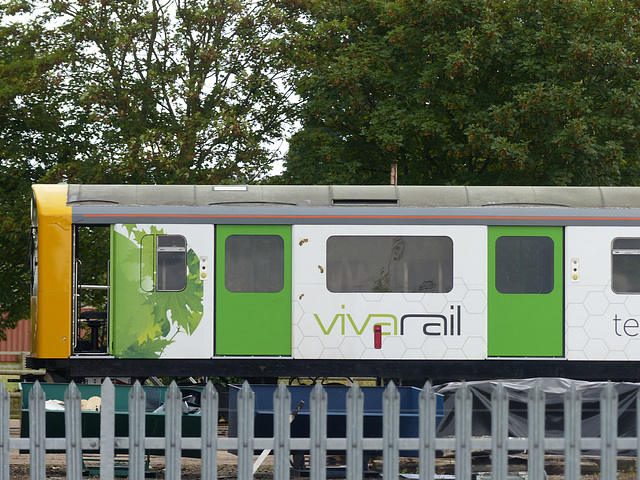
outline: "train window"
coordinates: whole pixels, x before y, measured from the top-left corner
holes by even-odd
[[[279,235],[231,235],[226,238],[225,245],[225,287],[229,292],[240,293],[278,293],[284,288],[284,241]]]
[[[357,293],[380,292],[415,293],[440,293],[452,291],[453,285],[453,243],[451,238],[442,236],[332,236],[327,241],[326,247],[327,257],[327,290],[336,293]]]
[[[183,291],[186,286],[187,272],[186,255],[187,257],[186,240],[182,235],[157,235],[157,254],[156,291]]]
[[[616,238],[612,244],[612,290],[616,293],[628,293],[635,294],[640,293],[640,238]]]
[[[553,291],[554,285],[554,242],[550,237],[542,236],[503,236],[496,239],[495,254],[495,285],[498,292],[505,294],[547,294]]]

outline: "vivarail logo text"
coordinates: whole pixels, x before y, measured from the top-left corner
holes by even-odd
[[[399,320],[396,315],[384,313],[373,313],[360,317],[353,315],[346,310],[345,305],[341,305],[341,310],[330,319],[322,320],[318,314],[313,314],[324,335],[336,334],[343,335],[362,335],[370,324],[375,334],[384,335],[404,335],[406,331],[415,336],[415,324],[420,324],[420,329],[425,336],[461,336],[462,330],[461,305],[450,305],[450,314],[413,313],[402,315]]]

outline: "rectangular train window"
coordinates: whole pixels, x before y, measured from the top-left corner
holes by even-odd
[[[630,293],[635,294],[640,293],[640,238],[618,238],[613,240],[612,247],[612,290],[616,293]]]
[[[505,294],[547,294],[553,291],[554,285],[554,241],[548,236],[503,236],[496,239],[495,252],[495,286],[498,292]]]
[[[185,289],[187,277],[187,266],[186,259],[187,255],[186,240],[182,235],[157,235],[157,258],[156,291],[181,291]]]
[[[225,239],[225,287],[229,292],[240,293],[278,293],[284,288],[284,242],[281,236],[275,235],[231,235]]]
[[[453,243],[451,238],[443,236],[333,236],[328,238],[326,246],[327,262],[327,290],[336,293],[361,293],[384,292],[411,293],[440,293],[452,291],[453,286]]]

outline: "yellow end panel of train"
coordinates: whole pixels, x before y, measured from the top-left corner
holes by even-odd
[[[31,304],[35,311],[31,313],[32,323],[32,355],[41,358],[67,358],[71,352],[71,325],[72,251],[72,208],[67,206],[67,185],[33,185],[34,214],[32,220],[33,227],[37,228],[37,280],[34,284]]]

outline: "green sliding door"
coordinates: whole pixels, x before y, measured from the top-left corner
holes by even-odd
[[[291,292],[291,226],[266,225],[260,226],[230,225],[218,225],[216,229],[216,303],[215,326],[215,355],[253,355],[286,356],[291,355],[291,311],[292,307]]]
[[[513,357],[558,357],[563,355],[563,232],[561,227],[510,227],[494,226],[488,228],[488,276],[488,356]]]

